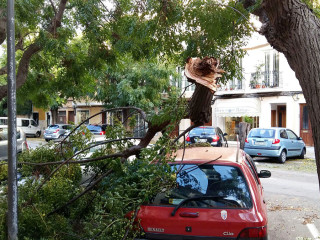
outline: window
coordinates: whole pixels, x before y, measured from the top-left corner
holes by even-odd
[[[215,134],[215,130],[214,128],[210,128],[198,127],[199,128],[195,128],[190,131],[190,135],[205,135],[210,134],[214,135]]]
[[[31,120],[31,125],[37,127],[39,125],[33,120]]]
[[[21,120],[21,123],[22,127],[28,127],[29,125],[29,120]]]
[[[266,52],[265,55],[265,74],[264,78],[265,84],[266,86],[270,86],[270,52]]]
[[[302,121],[302,129],[306,129],[305,130],[309,129],[309,123],[308,125],[309,121],[309,117],[308,110],[307,106],[303,106],[303,110]]]
[[[245,162],[248,167],[250,170],[258,186],[260,182],[258,176],[257,177],[258,171],[254,162],[252,158],[247,154],[246,155],[246,160]]]
[[[271,129],[252,129],[249,134],[248,137],[253,138],[274,138],[275,134],[275,130]]]
[[[280,138],[283,138],[287,139],[288,138],[287,134],[285,130],[280,130]]]
[[[264,85],[270,87],[278,87],[279,85],[279,53],[276,51],[267,51],[269,52],[265,52],[265,60],[264,64],[265,66],[264,81]]]
[[[155,198],[153,202],[154,205],[177,205],[182,201],[189,198],[200,197],[198,198],[205,197],[200,200],[188,201],[183,205],[187,207],[224,208],[250,208],[252,204],[250,193],[244,176],[240,169],[236,167],[223,165],[217,165],[205,164],[203,165],[187,164],[182,166],[178,165],[172,166],[172,170],[177,171],[177,188],[173,189],[167,194],[158,194]]]
[[[77,116],[79,121],[77,122],[80,123],[81,123],[85,121],[85,124],[89,124],[89,120],[87,120],[89,117],[89,110],[78,110],[78,112]]]
[[[296,140],[297,139],[297,135],[293,132],[291,130],[287,130],[287,134],[289,138],[289,139],[293,139]]]
[[[279,54],[278,52],[274,52],[273,57],[273,86],[279,86]]]

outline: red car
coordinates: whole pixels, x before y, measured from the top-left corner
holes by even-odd
[[[176,162],[170,163],[177,176],[177,188],[173,189],[168,193],[161,193],[156,196],[151,204],[141,206],[137,216],[143,233],[141,239],[149,239],[206,240],[222,239],[227,240],[267,240],[267,210],[263,195],[263,188],[259,178],[266,178],[271,176],[270,171],[262,170],[258,173],[253,161],[244,151],[233,148],[219,148],[203,147],[201,148],[188,148],[183,155],[183,149],[177,152]]]

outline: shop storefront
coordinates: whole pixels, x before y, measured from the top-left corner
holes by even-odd
[[[259,120],[261,109],[260,104],[260,100],[257,98],[239,98],[235,99],[218,99],[213,106],[213,119],[217,124],[224,132],[228,134],[227,138],[230,141],[236,141],[239,133],[239,126],[240,122],[246,122],[250,123],[252,127],[259,127]]]

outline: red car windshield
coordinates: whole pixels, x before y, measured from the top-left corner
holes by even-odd
[[[250,193],[244,176],[240,169],[236,167],[223,165],[214,165],[210,164],[202,165],[186,164],[184,165],[173,165],[172,167],[177,173],[177,188],[173,189],[168,194],[161,193],[156,196],[153,202],[154,205],[178,205],[182,203],[184,207],[226,208],[252,208],[252,203]]]

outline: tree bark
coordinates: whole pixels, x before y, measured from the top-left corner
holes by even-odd
[[[6,13],[6,9],[2,8],[0,8],[0,45],[5,41],[6,37],[6,28],[7,22]]]
[[[239,129],[239,135],[240,149],[244,150],[245,141],[250,130],[250,126],[252,126],[248,123],[244,122],[240,122]]]
[[[290,66],[294,71],[303,91],[309,111],[312,128],[315,151],[318,176],[319,184],[320,182],[320,110],[320,25],[320,21],[307,6],[299,0],[263,0],[260,8],[253,13],[258,16],[263,25],[260,31],[274,48],[285,55]],[[243,3],[249,5],[257,1],[247,0]]]
[[[211,118],[212,114],[212,109],[211,102],[213,97],[213,93],[206,87],[202,85],[196,83],[196,87],[194,92],[192,98],[189,103],[189,117],[191,120],[196,125],[204,125],[204,124],[209,122]]]

